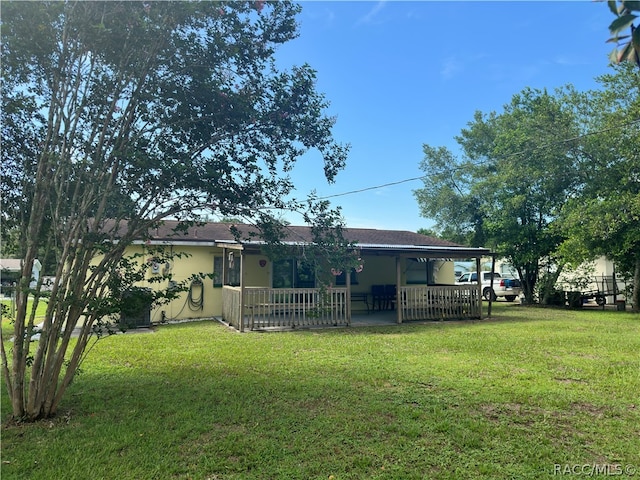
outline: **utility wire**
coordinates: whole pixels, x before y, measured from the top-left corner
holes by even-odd
[[[640,122],[640,118],[627,122],[603,129],[585,133],[577,136],[552,142],[523,150],[518,152],[514,152],[496,160],[505,160],[520,155],[529,153],[555,145],[560,145],[598,134],[603,133],[623,127],[629,126]],[[385,187],[397,185],[414,181],[427,179],[431,175],[427,174],[421,176],[409,178],[397,181],[336,194],[329,195],[320,197],[316,197],[316,200],[322,200],[360,193]],[[240,215],[245,222],[256,227],[257,226],[253,220],[243,215]],[[305,240],[290,228],[289,225],[283,225],[283,227],[295,236],[299,236],[301,240]],[[475,164],[479,166],[487,162],[479,162]],[[298,213],[302,213],[294,209],[288,210]],[[266,209],[276,209],[273,207],[264,207]],[[452,170],[458,169],[462,167],[455,167]]]
[[[529,153],[556,145],[568,143],[594,135],[604,133],[623,127],[629,126],[640,122],[640,118],[628,122],[592,132],[588,132],[577,136],[552,142],[523,150],[518,152],[514,152],[508,155],[495,159],[498,160],[506,160],[513,157]],[[316,199],[322,200],[360,193],[381,188],[387,187],[419,180],[425,180],[430,176],[428,174],[422,176],[410,178],[388,183],[340,193],[319,197]],[[479,162],[475,165],[479,166],[487,162]],[[460,168],[451,168],[454,170]]]
[[[428,177],[428,175],[422,175],[424,176],[410,178],[394,182],[384,184],[375,186],[367,187],[362,189],[325,196],[316,198],[319,200],[329,199],[330,198],[354,194],[385,187],[392,186],[413,181],[424,179]]]

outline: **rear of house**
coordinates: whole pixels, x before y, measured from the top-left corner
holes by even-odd
[[[282,254],[275,260],[266,255],[263,242],[255,240],[238,241],[227,223],[211,223],[192,227],[182,236],[172,235],[173,222],[166,223],[152,233],[150,239],[130,246],[127,254],[138,254],[141,261],[151,262],[145,286],[152,288],[169,287],[168,281],[162,278],[170,273],[172,281],[187,282],[188,290],[170,303],[153,309],[150,313],[150,322],[218,317],[238,329],[293,328],[302,326],[349,325],[353,315],[392,314],[398,323],[411,320],[481,318],[481,296],[478,286],[455,286],[454,259],[471,259],[479,264],[481,257],[489,254],[488,249],[470,248],[411,232],[369,229],[346,229],[344,235],[350,242],[356,242],[356,255],[362,262],[348,273],[334,270],[323,279],[303,261],[311,237],[309,227],[288,226]],[[160,249],[176,259],[155,264],[151,252]],[[250,230],[251,226],[237,225],[233,229]],[[205,275],[204,279],[191,279],[195,273]]]

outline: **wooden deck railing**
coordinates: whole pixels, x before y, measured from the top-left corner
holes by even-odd
[[[402,310],[402,321],[419,320],[464,319],[481,318],[481,300],[478,287],[473,285],[455,286],[406,286],[400,287],[400,299],[399,306]]]
[[[253,330],[276,328],[294,328],[299,327],[348,325],[346,288],[331,288],[327,289],[311,288],[285,288],[279,289],[247,287],[244,293],[244,309],[248,327]]]
[[[327,289],[309,288],[293,289],[295,288],[277,289],[258,287],[244,287],[244,297],[241,302],[241,289],[237,287],[223,286],[223,317],[225,321],[238,330],[250,329],[255,330],[320,326],[346,326],[351,323],[348,315],[347,294],[346,288],[333,288]],[[481,297],[477,285],[452,286],[403,286],[399,288],[397,307],[401,309],[401,321],[422,320],[465,319],[481,318]]]
[[[227,323],[237,329],[242,331],[245,327],[241,323],[242,319],[241,304],[241,287],[224,286],[222,292],[222,317]]]

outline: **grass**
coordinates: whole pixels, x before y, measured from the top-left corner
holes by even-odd
[[[5,422],[2,431],[2,478],[7,479],[417,479],[537,478],[552,477],[558,466],[589,465],[640,468],[640,316],[626,312],[557,310],[498,304],[492,320],[465,322],[446,322],[362,329],[238,334],[212,322],[163,326],[151,334],[120,335],[99,341],[67,395],[57,418],[28,425]],[[5,419],[10,407],[3,386],[2,408]]]
[[[3,316],[1,320],[2,324],[2,339],[3,341],[7,340],[13,336],[13,324],[9,317],[5,317]],[[45,315],[47,306],[47,301],[41,300],[38,304],[36,312],[36,324],[39,319]],[[7,298],[2,298],[0,302],[7,310],[10,315],[14,314],[13,310],[15,306],[12,300]],[[32,306],[32,300],[28,300],[28,311],[29,313]]]

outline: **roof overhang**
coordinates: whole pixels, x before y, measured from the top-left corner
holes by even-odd
[[[365,254],[381,256],[393,256],[414,258],[418,257],[425,258],[478,258],[493,255],[489,249],[483,248],[456,246],[414,245],[361,244],[355,244],[355,248]],[[194,240],[162,239],[138,241],[133,243],[140,245],[165,246],[205,246],[257,252],[268,243],[261,241],[239,242],[231,240],[202,241]],[[305,242],[283,242],[282,245],[290,247],[302,247],[310,245]]]
[[[371,255],[408,257],[413,258],[417,257],[430,258],[477,258],[491,255],[491,250],[483,248],[461,247],[439,246],[394,245],[358,245],[361,251]]]

